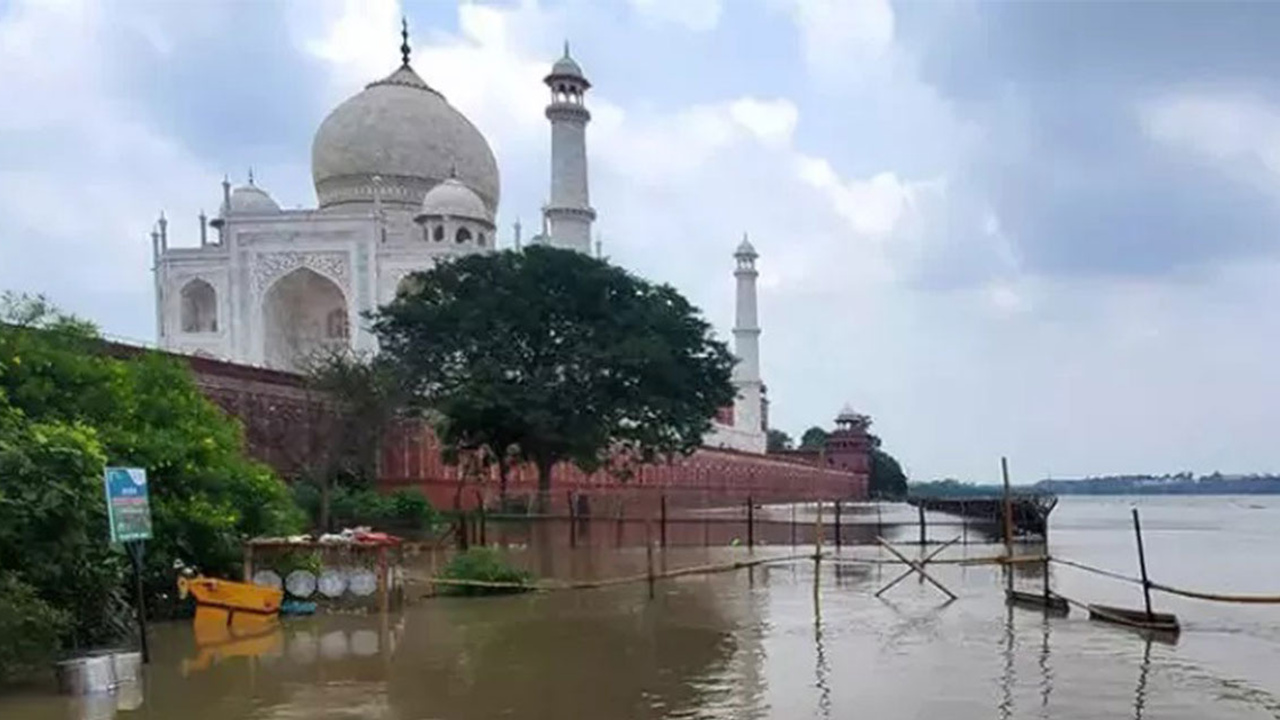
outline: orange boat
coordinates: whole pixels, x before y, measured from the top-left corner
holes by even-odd
[[[180,597],[194,596],[196,603],[194,625],[197,645],[221,644],[232,640],[263,634],[276,628],[284,591],[251,584],[204,577],[181,575],[177,584]]]

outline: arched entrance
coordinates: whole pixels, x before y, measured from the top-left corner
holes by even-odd
[[[195,333],[218,332],[217,316],[217,302],[216,293],[211,284],[199,278],[192,280],[182,287],[180,294],[180,315],[181,329],[183,333]]]
[[[299,371],[305,369],[308,360],[326,351],[349,346],[348,308],[342,291],[333,281],[307,268],[298,268],[277,280],[263,298],[263,326],[264,360],[268,366],[282,370]]]

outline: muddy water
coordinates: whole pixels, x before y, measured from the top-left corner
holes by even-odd
[[[103,717],[208,720],[335,718],[844,718],[1280,718],[1280,606],[1242,607],[1156,597],[1158,609],[1178,612],[1186,628],[1176,644],[1152,642],[1125,630],[1090,623],[1078,613],[1058,620],[1002,605],[1000,571],[987,567],[940,566],[932,573],[961,597],[952,603],[913,577],[877,600],[873,592],[899,568],[822,565],[816,594],[811,560],[660,583],[651,602],[643,584],[596,590],[486,599],[424,600],[389,618],[329,617],[288,621],[280,632],[248,646],[201,652],[184,624],[157,627],[145,686],[139,694],[87,703],[67,701],[38,688],[0,698],[0,719]],[[1280,592],[1280,499],[1141,500],[1151,573],[1163,582],[1230,592]],[[1131,500],[1065,500],[1054,514],[1054,553],[1125,572],[1136,567],[1128,511]],[[595,546],[551,553],[553,572],[563,576],[614,576],[643,570],[644,550]],[[1055,587],[1073,598],[1139,607],[1140,589],[1055,566],[1050,577]],[[677,567],[746,556],[745,548],[679,548],[661,555],[658,562]],[[1016,580],[1026,590],[1042,586],[1040,569],[1025,567]],[[988,555],[995,547],[973,545],[948,551],[948,557]],[[516,549],[516,559],[535,565],[545,563],[549,554]],[[846,557],[875,557],[868,546],[843,549]],[[940,525],[930,533],[946,540],[960,531]],[[756,554],[787,554],[790,547],[756,549]]]

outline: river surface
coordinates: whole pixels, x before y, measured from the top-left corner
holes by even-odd
[[[913,577],[877,599],[874,591],[901,571],[901,566],[821,564],[816,594],[812,560],[659,582],[652,601],[643,583],[603,589],[477,599],[424,599],[389,617],[330,616],[286,621],[280,632],[243,647],[201,652],[185,622],[154,627],[153,658],[144,687],[116,697],[74,702],[38,686],[0,697],[0,719],[25,720],[98,717],[226,720],[496,718],[994,718],[1280,718],[1280,605],[1225,605],[1155,594],[1156,610],[1178,613],[1185,629],[1175,643],[1154,641],[1128,630],[1091,622],[1077,609],[1068,617],[1046,619],[1035,610],[1009,609],[1003,602],[1001,569],[990,567],[933,566],[929,571],[960,597],[955,602]],[[1064,498],[1052,515],[1052,553],[1136,576],[1137,562],[1129,508],[1141,508],[1151,578],[1170,585],[1228,593],[1280,594],[1280,497],[1198,498]],[[555,550],[553,566],[558,575],[610,577],[644,571],[644,549],[597,547]],[[1053,565],[1052,586],[1072,599],[1141,608],[1140,587]],[[673,549],[659,555],[660,566],[674,568],[748,557],[745,547]],[[973,544],[949,548],[942,557],[991,556],[998,546]],[[1025,566],[1017,572],[1017,586],[1030,590],[1043,586],[1040,567]],[[888,557],[869,546],[842,548],[844,558]],[[937,524],[929,530],[934,541],[961,534],[959,528]],[[914,510],[886,507],[883,519],[911,520]],[[790,554],[790,547],[755,548],[755,556]],[[549,554],[516,550],[520,561],[545,561]],[[897,537],[916,539],[917,529],[902,527]]]

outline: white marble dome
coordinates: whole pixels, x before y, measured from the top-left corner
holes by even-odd
[[[477,220],[493,225],[493,216],[480,196],[456,178],[450,177],[437,185],[428,192],[424,198],[421,209],[417,217],[419,221],[434,217],[448,217],[460,219]]]
[[[229,207],[222,207],[222,215],[232,214],[251,215],[270,214],[282,212],[279,206],[266,191],[252,184],[235,188],[231,193]]]
[[[312,171],[320,209],[374,202],[375,186],[382,202],[418,208],[428,190],[453,174],[479,195],[490,212],[496,211],[499,198],[499,174],[496,161],[487,141],[472,123],[426,83],[406,63],[385,79],[372,83],[332,111],[322,123],[315,136],[312,151]]]

